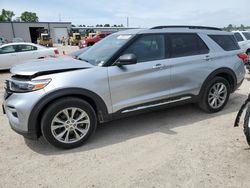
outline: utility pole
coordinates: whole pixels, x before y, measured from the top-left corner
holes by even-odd
[[[61,13],[59,13],[59,22],[61,22]]]
[[[129,26],[129,17],[127,17],[127,29]]]

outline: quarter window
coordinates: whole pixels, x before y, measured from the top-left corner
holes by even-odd
[[[165,42],[164,35],[143,35],[139,38],[124,51],[123,54],[133,54],[137,57],[137,61],[139,62],[143,62],[157,60],[164,59],[165,57]]]
[[[208,36],[217,43],[220,47],[226,51],[231,51],[240,49],[240,48],[234,36],[232,35],[210,35]]]
[[[208,47],[206,45],[198,35],[194,34],[169,34],[167,38],[167,42],[169,43],[170,47],[170,57],[174,58],[179,57],[189,56],[194,55],[207,54],[209,51]]]
[[[37,50],[37,47],[30,45],[18,45],[18,50],[21,52],[32,51]]]

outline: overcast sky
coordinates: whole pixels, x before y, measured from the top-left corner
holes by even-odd
[[[66,1],[54,0],[47,1],[33,0],[0,0],[0,8],[11,10],[18,16],[25,11],[29,11],[36,12],[39,18],[39,21],[59,21],[59,15],[61,15],[61,21],[71,22],[77,25],[82,24],[86,25],[107,24],[121,24],[126,25],[126,17],[129,16],[130,27],[149,27],[159,25],[171,25],[182,24],[215,26],[219,27],[226,26],[229,24],[238,25],[242,24],[246,25],[250,25],[250,4],[249,0],[169,0],[93,0],[89,1],[85,0],[70,0]]]

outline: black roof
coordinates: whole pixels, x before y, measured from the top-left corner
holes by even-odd
[[[179,25],[173,26],[175,25],[171,25],[167,26],[156,26],[149,29],[158,29],[173,28],[181,28],[196,29],[202,29],[211,30],[215,30],[222,31],[222,29],[214,27],[200,26],[191,26],[185,25],[187,26],[183,25]]]

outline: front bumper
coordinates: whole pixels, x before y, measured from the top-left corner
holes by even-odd
[[[37,125],[31,126],[28,125],[28,121],[33,108],[38,101],[45,95],[45,91],[43,90],[39,90],[37,91],[26,93],[13,93],[4,100],[3,105],[3,111],[6,115],[9,121],[9,123],[12,129],[16,132],[28,138],[37,138],[37,134],[36,129],[31,128]]]

